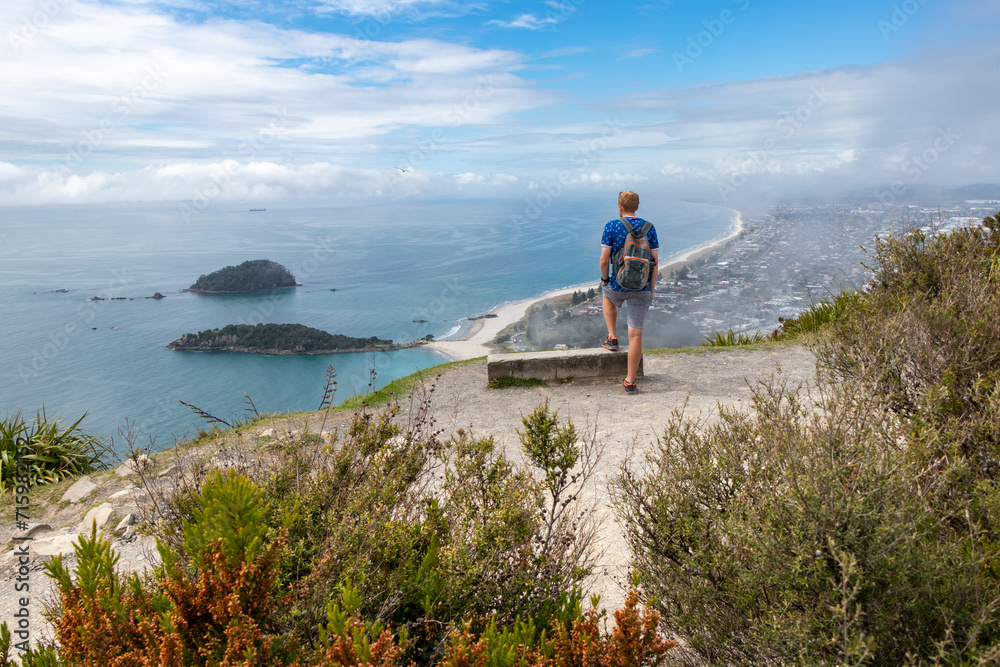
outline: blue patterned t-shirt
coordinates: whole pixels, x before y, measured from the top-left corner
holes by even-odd
[[[609,285],[612,290],[625,292],[630,291],[618,285],[613,274],[613,258],[625,244],[628,233],[623,224],[617,218],[608,222],[605,226],[601,241],[602,246],[611,247],[612,266]],[[651,226],[647,236],[650,249],[659,249],[655,227]],[[630,216],[625,216],[633,226],[633,230],[640,228],[646,221],[641,218]],[[648,285],[643,290],[651,289]]]

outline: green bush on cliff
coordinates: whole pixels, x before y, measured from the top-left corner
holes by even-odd
[[[629,462],[613,486],[615,502],[639,570],[665,621],[711,664],[995,664],[1000,656],[1000,416],[1000,221],[995,215],[982,225],[933,236],[917,232],[876,242],[873,282],[833,316],[818,349],[824,379],[814,394],[770,380],[756,388],[750,412],[722,409],[716,424],[697,424],[677,412],[644,462]]]
[[[492,441],[463,433],[443,442],[424,409],[404,420],[396,406],[377,412],[362,408],[344,433],[325,446],[306,437],[266,459],[234,461],[240,471],[214,472],[195,479],[158,511],[158,547],[164,564],[151,577],[121,576],[111,544],[93,532],[77,540],[74,570],[57,556],[45,568],[57,584],[62,603],[50,612],[58,641],[21,655],[22,664],[46,665],[151,664],[173,667],[196,665],[404,666],[418,664],[545,667],[560,663],[594,667],[658,667],[673,644],[659,636],[657,612],[638,608],[638,593],[632,590],[623,609],[615,613],[615,630],[602,629],[597,610],[583,611],[578,583],[588,572],[593,559],[593,526],[575,498],[595,470],[599,452],[544,404],[523,421],[522,444],[535,469],[521,468],[497,452]],[[9,664],[10,632],[0,627],[0,665]]]
[[[780,324],[779,328],[770,334],[769,338],[775,340],[793,340],[808,334],[827,331],[832,324],[839,321],[857,310],[864,294],[858,292],[851,292],[845,289],[830,299],[822,299],[811,305],[794,318],[779,318]]]
[[[597,459],[590,442],[569,444],[579,455],[579,462],[565,458],[549,461],[535,471],[519,467],[497,451],[493,441],[464,432],[442,442],[426,411],[400,424],[398,405],[377,412],[362,409],[336,445],[289,452],[290,462],[262,481],[268,497],[290,499],[274,508],[295,517],[288,525],[288,553],[281,565],[281,579],[295,584],[295,606],[287,618],[303,641],[312,641],[330,603],[348,588],[358,589],[360,601],[357,611],[365,621],[410,628],[413,641],[406,654],[424,665],[434,661],[450,628],[467,616],[491,618],[503,626],[522,616],[536,617],[571,592],[592,566],[593,530],[586,511],[570,520],[565,508],[583,511],[572,497],[592,472]],[[524,445],[545,450],[568,446],[542,436],[525,436]],[[547,478],[575,473],[581,477],[555,489],[535,477]],[[554,417],[546,405],[526,423]],[[564,508],[553,514],[542,498],[553,500]]]
[[[97,438],[82,431],[80,425],[85,415],[66,427],[60,421],[47,418],[44,413],[37,413],[34,419],[26,421],[19,412],[6,416],[0,424],[0,491],[5,492],[16,486],[18,474],[25,475],[26,487],[55,482],[71,477],[106,468],[103,458],[107,452],[106,444]]]

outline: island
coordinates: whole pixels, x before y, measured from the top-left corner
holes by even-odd
[[[196,334],[188,333],[167,345],[167,349],[272,354],[324,354],[360,352],[388,351],[413,347],[425,344],[427,340],[419,340],[408,343],[395,343],[375,337],[359,338],[330,333],[300,324],[236,324],[217,329],[204,330]]]
[[[187,291],[211,294],[234,294],[276,290],[299,286],[294,277],[282,264],[264,259],[246,261],[236,266],[228,266],[207,275],[202,275]]]

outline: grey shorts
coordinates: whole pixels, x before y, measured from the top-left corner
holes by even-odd
[[[602,290],[603,294],[619,310],[625,302],[629,303],[627,310],[627,326],[640,329],[643,327],[647,312],[652,302],[652,292],[648,290],[622,292],[613,290],[608,286],[603,286]]]

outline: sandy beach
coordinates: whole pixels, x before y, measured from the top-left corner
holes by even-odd
[[[501,330],[521,320],[532,305],[551,298],[571,294],[575,291],[584,290],[597,286],[598,281],[595,281],[548,292],[538,296],[501,305],[489,314],[494,317],[477,319],[469,330],[455,339],[435,341],[425,346],[440,352],[453,360],[458,361],[481,357],[495,351],[491,344]],[[670,270],[712,252],[740,234],[743,229],[743,223],[740,212],[734,211],[733,222],[727,234],[676,254],[665,260],[660,260],[659,272],[669,274]],[[597,266],[597,255],[595,251],[594,261],[595,271]]]

